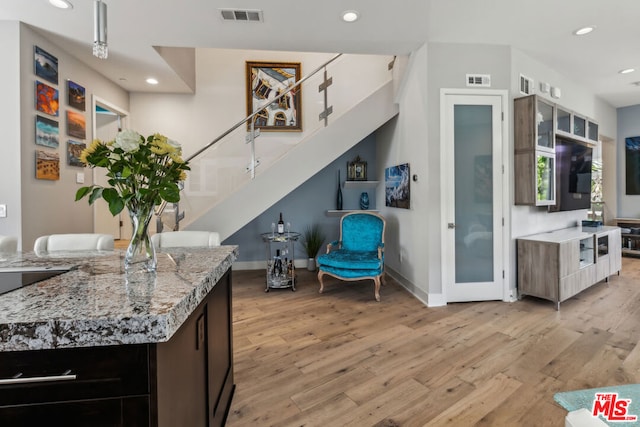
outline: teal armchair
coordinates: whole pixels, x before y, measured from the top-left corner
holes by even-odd
[[[327,244],[327,253],[318,257],[319,270],[318,275],[320,286],[320,293],[324,292],[323,276],[328,275],[346,281],[353,281],[367,279],[373,279],[375,286],[375,301],[381,301],[379,292],[384,269],[384,235],[386,222],[382,216],[369,212],[354,212],[343,215],[340,222],[340,239]]]

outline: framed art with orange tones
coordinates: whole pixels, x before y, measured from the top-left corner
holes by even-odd
[[[36,94],[36,108],[37,110],[52,116],[59,116],[59,90],[42,82],[36,80],[36,86],[35,90]]]

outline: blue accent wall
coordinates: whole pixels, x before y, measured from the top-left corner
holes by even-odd
[[[282,212],[285,224],[290,221],[292,231],[302,232],[305,228],[313,223],[317,223],[321,225],[327,237],[326,243],[339,239],[339,216],[328,216],[326,210],[336,209],[338,178],[339,169],[342,182],[346,179],[347,163],[359,156],[361,160],[367,162],[367,180],[383,180],[384,177],[376,177],[376,148],[375,135],[371,134],[326,167],[224,241],[222,244],[239,245],[240,249],[239,261],[266,261],[266,249],[260,235],[271,230],[271,223],[278,221],[280,212]],[[346,189],[342,186],[343,200],[343,209],[359,209],[359,201],[362,190],[352,189]],[[295,259],[306,259],[307,257],[299,240],[295,245]],[[369,194],[370,204],[369,209],[377,209],[375,187],[365,191]]]

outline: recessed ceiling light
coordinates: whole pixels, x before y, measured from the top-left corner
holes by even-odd
[[[159,83],[157,79],[151,77],[146,79],[146,82],[151,85],[157,85]]]
[[[626,68],[628,69],[623,69],[618,72],[621,74],[628,74],[633,72],[636,70],[633,68]]]
[[[579,36],[588,34],[594,31],[595,27],[593,26],[588,26],[575,30],[573,34]]]
[[[49,0],[49,3],[53,6],[62,9],[71,9],[74,7],[73,6],[69,1],[65,0]]]
[[[356,21],[359,17],[359,15],[357,11],[351,10],[350,10],[343,12],[342,17],[342,19],[346,22],[352,22]]]

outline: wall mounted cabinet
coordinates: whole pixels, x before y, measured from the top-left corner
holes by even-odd
[[[594,143],[598,141],[598,124],[594,121],[536,95],[528,96],[514,99],[514,159],[515,195],[514,200],[516,205],[551,206],[556,204],[556,162],[555,158],[556,144],[556,137],[560,136],[584,143]]]
[[[555,106],[533,95],[516,99],[514,112],[515,136],[514,142],[515,150],[514,168],[515,172],[515,203],[524,205],[547,206],[555,204],[555,139],[554,126]]]

